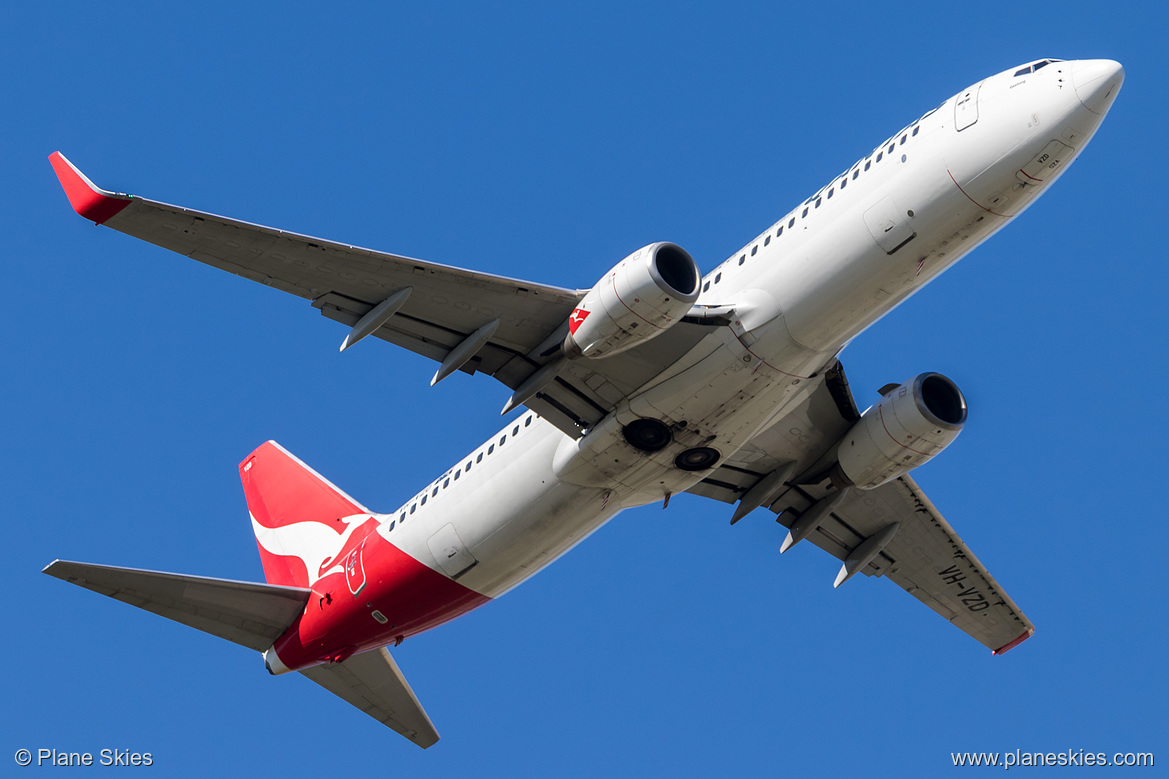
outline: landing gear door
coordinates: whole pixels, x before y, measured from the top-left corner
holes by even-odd
[[[955,105],[955,127],[957,131],[961,131],[976,123],[978,119],[978,98],[981,87],[981,82],[958,96]]]
[[[428,547],[445,573],[453,579],[457,579],[462,574],[477,564],[477,560],[465,547],[452,524],[448,523],[441,528],[430,537],[427,542]]]
[[[892,255],[917,236],[908,213],[900,211],[890,196],[885,196],[864,213],[864,221],[875,241],[888,255]]]

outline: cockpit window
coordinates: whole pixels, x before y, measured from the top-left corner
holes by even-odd
[[[1054,62],[1059,62],[1062,60],[1043,60],[1023,68],[1022,68],[1015,72],[1015,77],[1026,75],[1036,71]]]

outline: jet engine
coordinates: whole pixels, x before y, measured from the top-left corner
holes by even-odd
[[[872,489],[903,475],[933,458],[956,438],[966,421],[967,408],[964,396],[951,379],[936,373],[923,373],[883,393],[882,400],[869,408],[841,440],[837,454],[839,464],[834,474],[842,483],[864,489]]]
[[[564,341],[564,352],[570,358],[599,358],[611,356],[645,342],[660,334],[686,314],[698,298],[701,277],[696,263],[686,251],[673,243],[661,242],[645,246],[622,260],[587,293],[569,317],[569,332]]]

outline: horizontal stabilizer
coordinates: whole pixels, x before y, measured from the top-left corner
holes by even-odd
[[[301,671],[308,678],[361,710],[423,748],[427,748],[439,740],[439,735],[387,649],[383,648],[352,656],[341,664],[315,666]]]
[[[305,589],[56,560],[43,569],[45,573],[260,652],[266,650],[302,612],[311,592]]]

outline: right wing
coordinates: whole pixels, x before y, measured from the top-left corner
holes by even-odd
[[[1032,624],[908,474],[871,490],[850,489],[805,538],[844,563],[836,585],[855,573],[887,578],[998,655],[1019,644],[1035,632]],[[801,402],[788,411],[782,421],[762,432],[688,492],[739,505],[733,522],[756,507],[766,506],[778,515],[777,522],[790,529],[818,503],[839,495],[826,478],[828,469],[835,461],[834,446],[860,416],[839,362],[817,379]],[[882,532],[893,534],[874,556],[865,561],[864,546],[870,539],[878,546]]]
[[[376,719],[424,749],[438,742],[439,735],[388,650],[383,648],[352,656],[340,664],[320,665],[300,671],[308,678]]]
[[[309,300],[327,317],[353,327],[380,305],[409,289],[399,308],[370,334],[441,363],[456,354],[459,345],[476,346],[472,355],[455,369],[469,373],[486,372],[514,391],[556,356],[566,333],[570,314],[584,292],[481,273],[319,239],[98,188],[57,151],[49,158],[74,209],[87,219],[199,261]],[[575,360],[564,365],[553,381],[523,403],[574,438],[599,421],[620,402],[691,349],[712,329],[710,325],[681,321],[649,343],[603,360]]]

